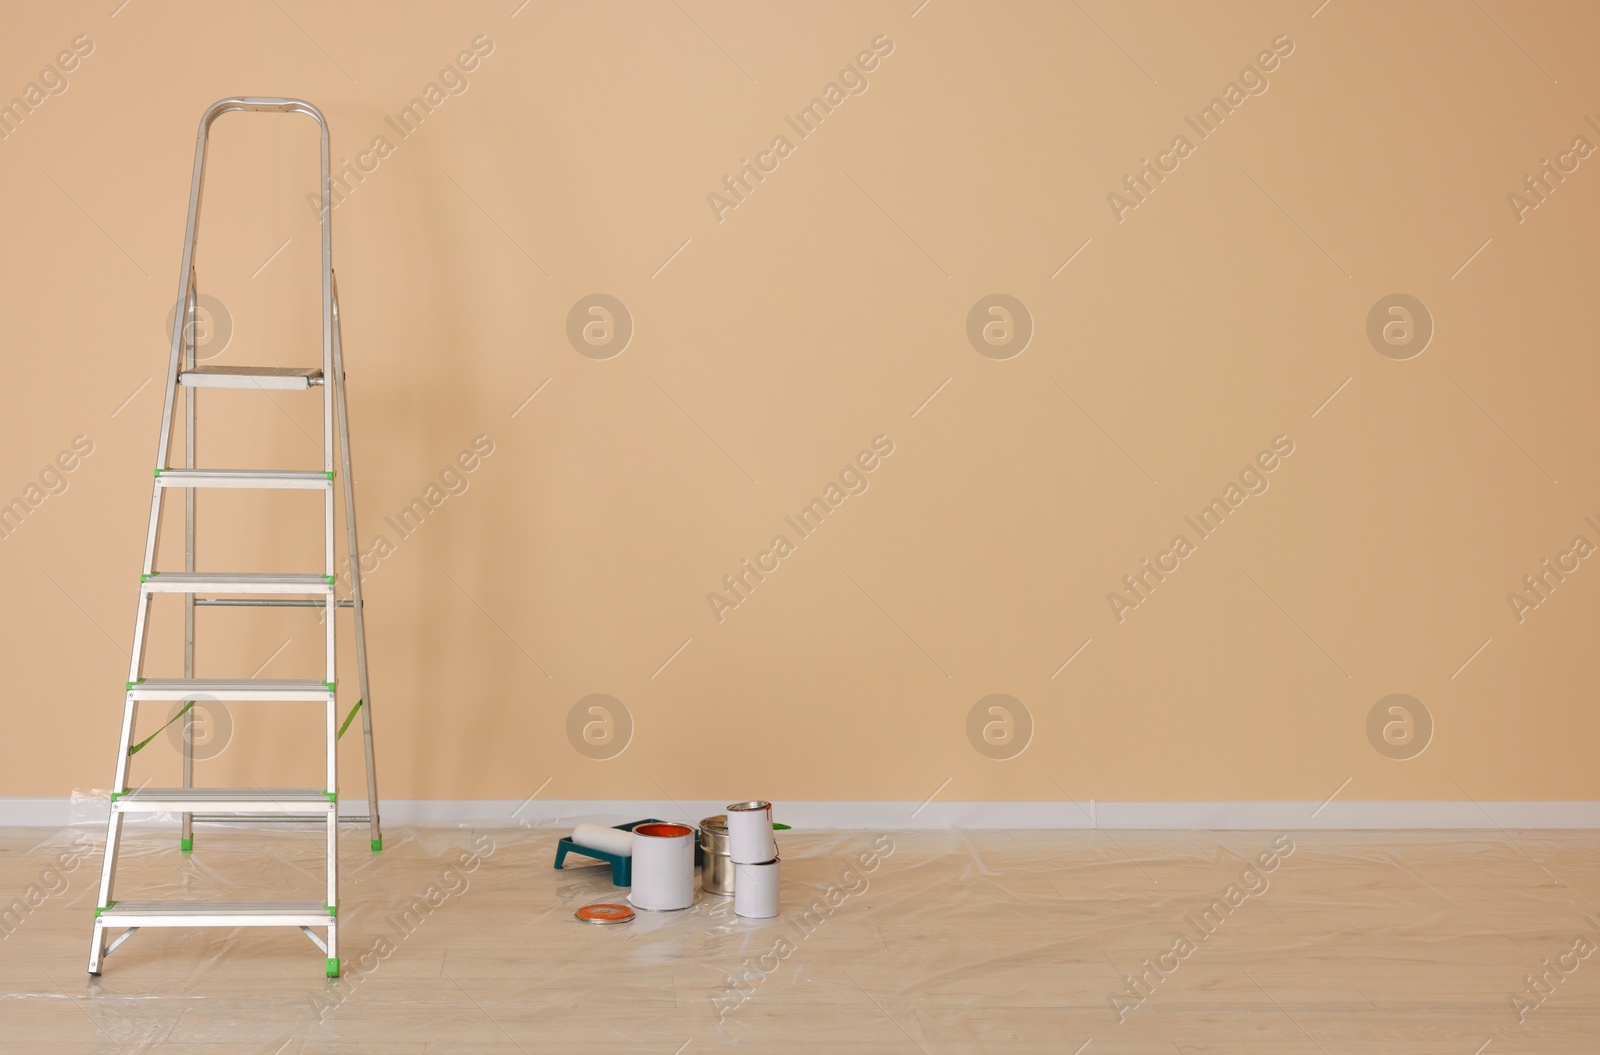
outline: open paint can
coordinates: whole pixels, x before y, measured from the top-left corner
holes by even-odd
[[[727,808],[727,820],[732,860],[737,864],[755,864],[773,861],[778,855],[773,833],[770,802],[752,800],[730,804]]]
[[[734,865],[735,873],[734,911],[737,916],[749,918],[769,918],[777,916],[779,911],[779,878],[780,862],[775,859],[767,862],[756,864],[739,863]]]
[[[628,899],[634,907],[660,911],[671,911],[690,907],[694,897],[694,867],[695,829],[687,825],[663,822],[651,822],[636,826],[632,832],[632,890]]]
[[[729,846],[729,835],[726,815],[717,815],[702,819],[701,826],[700,845],[702,856],[700,890],[705,893],[724,896],[734,894],[734,867]]]

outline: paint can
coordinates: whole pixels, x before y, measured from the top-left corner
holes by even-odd
[[[734,865],[735,876],[734,911],[736,915],[747,918],[769,918],[777,916],[779,911],[779,881],[780,861],[775,859],[767,862],[756,864],[739,863]]]
[[[726,815],[715,815],[701,820],[700,846],[702,855],[700,890],[704,893],[725,896],[734,894],[734,867],[729,846],[729,835]]]
[[[730,850],[733,862],[737,864],[759,864],[773,861],[778,855],[772,828],[771,804],[765,801],[751,800],[731,804],[726,808]]]
[[[670,911],[690,907],[694,898],[694,865],[695,829],[685,824],[662,822],[651,822],[636,826],[632,833],[632,890],[628,898],[633,907],[651,910]]]

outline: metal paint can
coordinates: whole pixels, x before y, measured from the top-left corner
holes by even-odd
[[[628,901],[636,908],[663,911],[687,909],[694,900],[694,864],[695,830],[686,824],[651,822],[637,825],[632,832],[632,889]]]
[[[764,863],[750,864],[740,863],[735,865],[737,876],[737,891],[734,901],[734,911],[737,916],[748,918],[770,918],[779,915],[779,883],[780,861],[775,859]]]
[[[727,808],[730,850],[733,860],[737,863],[763,863],[771,861],[778,856],[776,844],[773,836],[771,803],[765,801],[752,800],[730,804]]]
[[[702,853],[701,878],[701,889],[703,893],[727,896],[734,893],[734,867],[730,851],[727,819],[726,815],[716,815],[702,819],[700,842]]]

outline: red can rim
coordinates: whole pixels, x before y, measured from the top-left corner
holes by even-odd
[[[633,830],[634,832],[648,837],[665,838],[679,838],[693,834],[693,829],[681,824],[667,823],[650,823],[637,826]]]

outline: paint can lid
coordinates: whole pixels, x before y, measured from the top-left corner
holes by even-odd
[[[625,923],[634,919],[635,913],[629,906],[613,903],[598,903],[582,907],[575,913],[575,917],[582,922],[599,925],[607,925]]]
[[[726,814],[705,817],[701,822],[701,827],[703,831],[714,832],[720,834],[727,834],[727,818]]]

